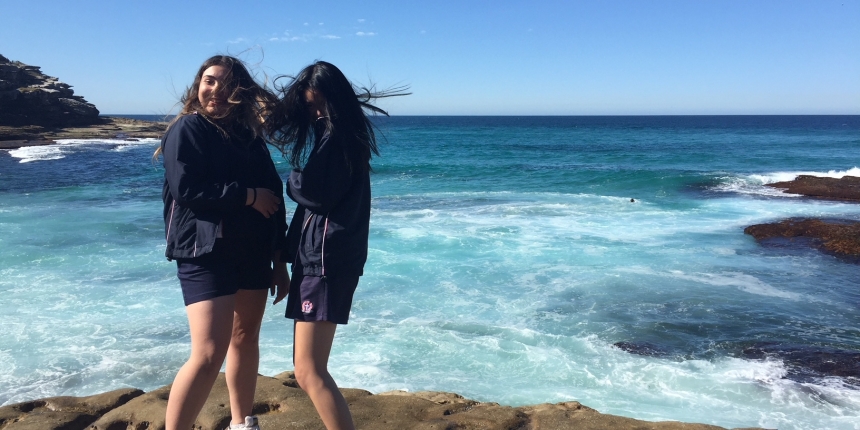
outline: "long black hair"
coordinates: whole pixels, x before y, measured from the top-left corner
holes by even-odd
[[[359,87],[352,84],[338,68],[329,62],[317,61],[302,70],[297,76],[289,78],[288,84],[275,87],[280,99],[278,106],[267,119],[266,124],[269,140],[285,154],[294,167],[302,167],[318,135],[329,133],[331,139],[341,143],[350,171],[370,171],[370,161],[373,155],[379,155],[374,127],[365,111],[388,116],[387,112],[371,104],[372,100],[386,97],[406,95],[407,87],[399,87],[383,91],[375,91],[373,87]],[[319,119],[311,117],[305,95],[309,89],[325,98],[325,116]],[[316,126],[314,122],[325,122]]]

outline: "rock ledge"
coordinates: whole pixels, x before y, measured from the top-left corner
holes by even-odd
[[[361,389],[341,389],[350,406],[357,429],[385,430],[420,429],[502,430],[515,429],[549,430],[560,429],[605,430],[718,430],[724,428],[711,425],[674,422],[651,422],[600,413],[577,402],[568,402],[517,407],[473,401],[453,393],[392,391],[375,395]],[[164,416],[170,385],[146,393],[135,389],[122,389],[87,397],[55,397],[0,407],[0,430],[23,430],[27,429],[58,430],[88,429],[93,430],[160,430],[165,428]],[[274,377],[259,376],[253,413],[259,417],[262,429],[325,429],[310,400],[298,386],[292,372],[285,372]],[[229,425],[230,416],[225,377],[221,373],[195,425],[195,430],[222,430]]]

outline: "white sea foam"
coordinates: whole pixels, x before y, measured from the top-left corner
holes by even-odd
[[[749,178],[759,181],[763,184],[794,180],[798,175],[804,175],[820,177],[839,178],[846,176],[853,176],[860,177],[860,167],[854,167],[845,171],[831,170],[826,172],[808,171],[784,172],[775,172],[767,174],[750,175]]]
[[[678,271],[670,271],[671,276],[677,278],[715,286],[729,286],[734,287],[751,294],[797,300],[804,297],[800,294],[784,291],[774,287],[758,279],[754,276],[742,273],[734,273],[730,272],[718,273],[695,273],[689,274]]]
[[[803,197],[799,195],[787,193],[780,189],[766,186],[773,183],[791,181],[800,175],[804,175],[820,177],[839,178],[846,176],[855,176],[860,177],[860,167],[854,167],[844,171],[832,170],[826,172],[812,171],[782,171],[766,173],[737,176],[725,176],[721,178],[721,183],[713,187],[713,191],[742,194],[792,198]]]
[[[49,145],[26,146],[8,151],[12,157],[20,159],[20,163],[24,163],[36,161],[45,161],[62,159],[68,154],[83,146],[98,145],[105,145],[110,146],[113,150],[124,151],[137,146],[146,145],[152,146],[158,143],[158,139],[147,138],[130,140],[122,139],[60,139]]]
[[[65,157],[63,149],[60,145],[46,145],[44,146],[37,146],[23,147],[10,150],[9,153],[12,157],[21,159],[20,163],[25,163],[35,161],[43,161],[60,159]]]
[[[748,274],[736,272],[704,273],[687,273],[679,270],[661,271],[655,270],[649,267],[637,266],[616,268],[617,272],[634,273],[640,275],[646,275],[671,278],[719,287],[735,287],[739,290],[752,294],[773,297],[777,297],[791,300],[810,299],[802,294],[781,290]]]

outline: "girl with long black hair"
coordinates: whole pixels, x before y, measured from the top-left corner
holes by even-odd
[[[385,111],[371,104],[372,99],[405,94],[403,88],[375,93],[368,89],[354,87],[340,70],[330,63],[318,61],[304,69],[280,90],[281,105],[267,121],[272,140],[288,157],[294,167],[287,184],[287,195],[298,204],[287,235],[287,249],[284,260],[292,264],[292,277],[285,316],[294,320],[294,358],[295,375],[300,387],[309,395],[327,429],[353,429],[354,425],[348,406],[327,368],[337,324],[347,324],[353,297],[367,258],[371,196],[370,181],[370,157],[379,154],[373,126],[365,111],[387,115]]]

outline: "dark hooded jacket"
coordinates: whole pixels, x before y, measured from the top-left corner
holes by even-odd
[[[169,259],[193,258],[211,252],[217,237],[241,238],[261,247],[268,247],[273,250],[284,250],[286,243],[286,211],[282,201],[276,213],[267,218],[246,204],[247,188],[266,188],[283,197],[283,186],[265,142],[259,138],[237,142],[236,138],[225,138],[215,125],[201,115],[193,113],[182,116],[168,129],[162,140],[161,147],[164,159],[165,175],[163,190],[165,233],[167,244],[165,255]]]
[[[293,271],[301,268],[303,275],[318,276],[349,276],[362,275],[367,256],[369,229],[371,191],[369,171],[361,168],[364,161],[347,162],[343,143],[327,134],[318,137],[303,169],[294,169],[290,175],[287,186],[287,195],[298,204],[287,235],[287,251],[282,260],[293,264]]]

